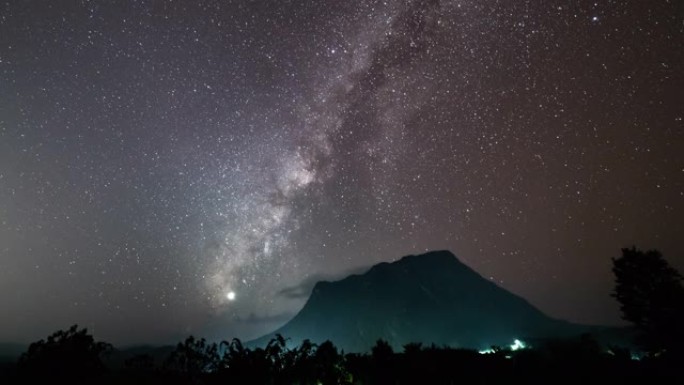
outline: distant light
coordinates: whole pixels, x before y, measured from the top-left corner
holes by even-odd
[[[526,348],[526,345],[521,341],[517,339],[515,339],[513,344],[511,345],[510,346],[510,350],[513,351],[521,350]]]
[[[229,301],[234,301],[236,297],[236,295],[234,291],[231,291],[227,293],[226,296]]]
[[[599,17],[597,16],[593,16],[592,19],[593,22],[597,22],[599,21]]]
[[[513,345],[509,345],[509,350],[511,351],[515,351],[525,349],[527,348],[527,346],[523,341],[516,339],[514,339]],[[488,349],[479,350],[478,353],[481,354],[494,354],[502,350],[498,350],[498,351],[493,348],[486,348]],[[511,358],[507,354],[506,358]]]

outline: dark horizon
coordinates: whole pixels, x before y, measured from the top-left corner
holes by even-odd
[[[681,2],[370,0],[355,2],[325,0],[189,2],[150,0],[130,2],[75,2],[11,1],[0,4],[0,310],[0,341],[34,341],[76,323],[87,328],[99,338],[117,345],[174,343],[188,335],[249,340],[276,329],[304,306],[305,296],[288,290],[326,278],[339,278],[364,267],[429,250],[449,249],[483,277],[522,297],[552,317],[585,324],[621,324],[619,306],[610,294],[615,285],[610,263],[625,246],[660,250],[674,268],[684,272],[684,245],[681,241],[684,192],[684,44]]]

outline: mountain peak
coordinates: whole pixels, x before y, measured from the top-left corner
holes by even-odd
[[[393,269],[405,267],[431,269],[437,269],[449,266],[455,267],[459,265],[463,265],[454,254],[447,250],[440,250],[436,251],[430,251],[426,253],[414,255],[414,254],[404,256],[392,262],[381,262],[372,266],[369,272],[381,271],[387,269]]]
[[[435,251],[430,251],[423,254],[413,255],[408,255],[401,258],[397,261],[395,263],[438,263],[452,263],[454,262],[461,263],[458,259],[453,253],[448,250],[437,250]]]

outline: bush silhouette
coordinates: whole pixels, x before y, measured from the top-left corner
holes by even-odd
[[[102,361],[103,356],[111,351],[111,345],[103,342],[95,342],[92,336],[87,333],[87,329],[78,330],[78,325],[74,325],[67,330],[55,332],[46,339],[31,344],[26,352],[19,359],[19,374],[22,378],[43,379],[49,379],[53,381],[64,381],[70,383],[78,383],[91,380],[105,373],[105,367]]]

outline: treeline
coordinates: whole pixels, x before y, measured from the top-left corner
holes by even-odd
[[[507,382],[540,384],[557,383],[564,384],[633,381],[638,378],[649,383],[675,379],[683,380],[680,360],[672,354],[650,355],[637,360],[627,349],[605,349],[590,336],[586,335],[573,339],[546,341],[535,347],[516,350],[494,346],[487,355],[471,350],[413,344],[406,345],[397,353],[387,342],[379,340],[368,354],[342,353],[329,340],[319,345],[306,341],[295,347],[288,348],[286,339],[279,335],[263,348],[246,348],[238,339],[218,344],[189,337],[158,363],[151,355],[139,355],[128,358],[123,365],[107,366],[107,358],[113,351],[111,344],[96,341],[84,330],[74,326],[66,331],[60,331],[43,340],[33,343],[16,364],[6,367],[0,382],[4,384],[277,384],[450,384],[464,383],[495,384]]]
[[[16,363],[0,367],[0,384],[264,384],[268,385],[313,384],[365,384],[455,384],[459,383],[498,384],[506,382],[536,384],[623,383],[684,383],[684,290],[682,275],[668,264],[659,251],[651,250],[644,252],[633,247],[622,249],[622,257],[612,259],[616,282],[613,295],[620,304],[624,319],[632,323],[637,334],[636,343],[644,354],[638,360],[626,349],[613,348],[607,349],[587,335],[572,339],[537,342],[532,348],[520,349],[492,347],[490,355],[471,350],[409,344],[396,353],[386,341],[379,340],[368,354],[343,353],[328,341],[319,345],[306,341],[295,347],[288,347],[285,338],[278,336],[262,348],[247,349],[238,339],[218,344],[191,337],[180,343],[165,358],[157,360],[148,354],[129,357],[123,364],[113,365],[111,344],[96,341],[86,331],[75,326],[32,344]]]

